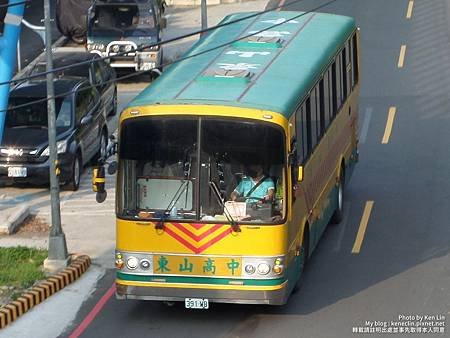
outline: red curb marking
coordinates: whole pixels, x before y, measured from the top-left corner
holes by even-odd
[[[70,338],[76,338],[80,336],[86,329],[95,318],[115,292],[116,288],[115,283],[114,283],[96,304],[91,311],[85,318],[81,323],[72,333],[69,337]]]

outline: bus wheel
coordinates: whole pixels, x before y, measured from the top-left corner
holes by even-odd
[[[309,233],[307,229],[305,227],[305,231],[300,249],[299,262],[299,278],[296,283],[293,289],[292,293],[296,293],[300,290],[303,283],[304,277],[304,272],[306,264],[308,258],[309,248]]]
[[[344,193],[345,175],[343,167],[341,170],[340,178],[339,180],[337,190],[338,188],[337,197],[337,207],[332,216],[331,221],[332,224],[338,224],[342,221],[343,217],[344,199]]]

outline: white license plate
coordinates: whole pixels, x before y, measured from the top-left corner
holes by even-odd
[[[8,177],[27,177],[27,168],[25,167],[8,167]]]
[[[185,298],[185,308],[196,309],[208,309],[209,307],[209,303],[208,299],[192,298]]]

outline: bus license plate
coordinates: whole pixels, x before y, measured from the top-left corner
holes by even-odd
[[[8,167],[8,177],[27,177],[27,168],[25,167]]]
[[[196,309],[208,309],[209,307],[209,303],[208,299],[190,298],[185,298],[185,308]]]

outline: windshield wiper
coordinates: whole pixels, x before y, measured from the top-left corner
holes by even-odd
[[[182,180],[181,184],[180,185],[172,198],[169,203],[167,207],[164,211],[159,220],[155,226],[155,229],[159,229],[160,230],[164,229],[164,223],[166,218],[166,214],[174,207],[185,190],[188,186],[188,180]]]
[[[240,232],[241,230],[238,223],[234,220],[232,216],[221,197],[220,194],[219,190],[215,182],[209,181],[209,184],[214,193],[214,195],[219,203],[223,208],[224,212],[224,214],[229,222],[230,222],[232,229],[236,232]]]

